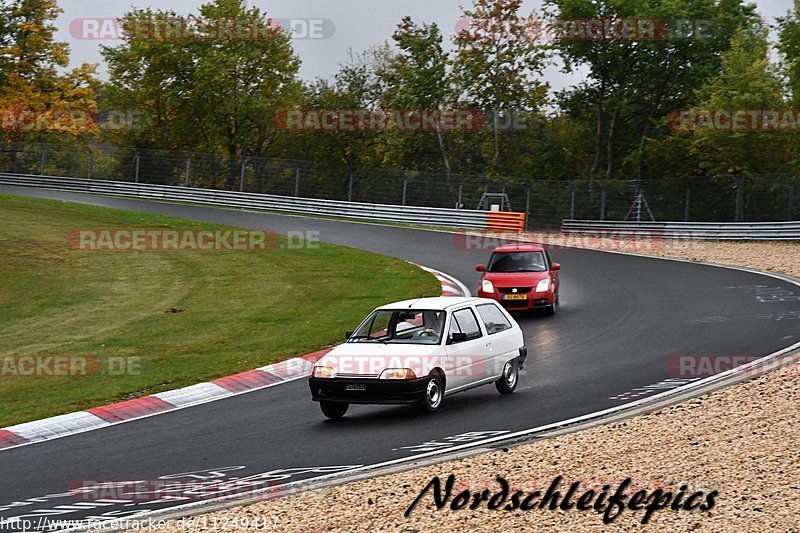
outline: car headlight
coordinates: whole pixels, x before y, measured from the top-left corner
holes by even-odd
[[[335,373],[334,368],[330,366],[314,366],[312,370],[312,377],[317,378],[335,378]]]
[[[380,379],[384,380],[403,380],[416,379],[416,376],[412,369],[404,368],[394,368],[384,370],[380,375]]]
[[[537,293],[543,292],[547,292],[549,290],[550,286],[550,280],[546,278],[540,281],[537,285],[536,290]]]
[[[482,292],[490,293],[494,293],[494,287],[491,281],[489,280],[483,280],[481,283],[481,288]]]

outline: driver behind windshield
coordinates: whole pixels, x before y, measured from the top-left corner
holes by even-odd
[[[438,344],[442,334],[445,315],[444,311],[406,311],[378,310],[349,338],[349,342],[374,342],[389,343]]]
[[[539,252],[528,252],[526,253],[518,253],[496,254],[492,259],[490,267],[490,272],[518,272],[533,271],[537,272],[546,270],[545,268],[543,255]]]
[[[420,337],[434,338],[438,342],[443,326],[440,319],[444,314],[440,312],[428,311],[423,311],[423,319],[424,329],[419,334]]]

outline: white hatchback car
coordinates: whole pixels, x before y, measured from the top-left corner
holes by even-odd
[[[335,348],[315,364],[309,382],[313,400],[319,402],[323,413],[330,418],[342,418],[350,404],[403,404],[418,403],[431,412],[438,410],[444,397],[481,385],[494,383],[501,394],[508,394],[514,391],[527,354],[522,332],[515,320],[495,301],[483,298],[439,297],[402,301],[377,308],[352,332],[346,333],[347,341]]]

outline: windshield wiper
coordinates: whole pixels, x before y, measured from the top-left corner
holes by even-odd
[[[358,335],[356,336],[352,336],[347,340],[352,340],[367,339],[367,340],[380,342],[384,344],[387,344],[388,342],[379,338],[372,337],[369,335]]]

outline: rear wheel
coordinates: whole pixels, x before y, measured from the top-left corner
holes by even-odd
[[[343,417],[348,410],[349,404],[347,403],[334,402],[330,402],[322,401],[320,405],[322,411],[325,416],[331,419],[339,419]]]
[[[441,405],[443,399],[444,391],[442,380],[438,377],[432,377],[428,382],[426,386],[425,396],[421,404],[424,410],[428,412],[434,412],[438,410]]]
[[[507,362],[504,366],[501,377],[495,383],[497,390],[502,394],[511,394],[516,388],[518,381],[518,367],[515,359]]]

